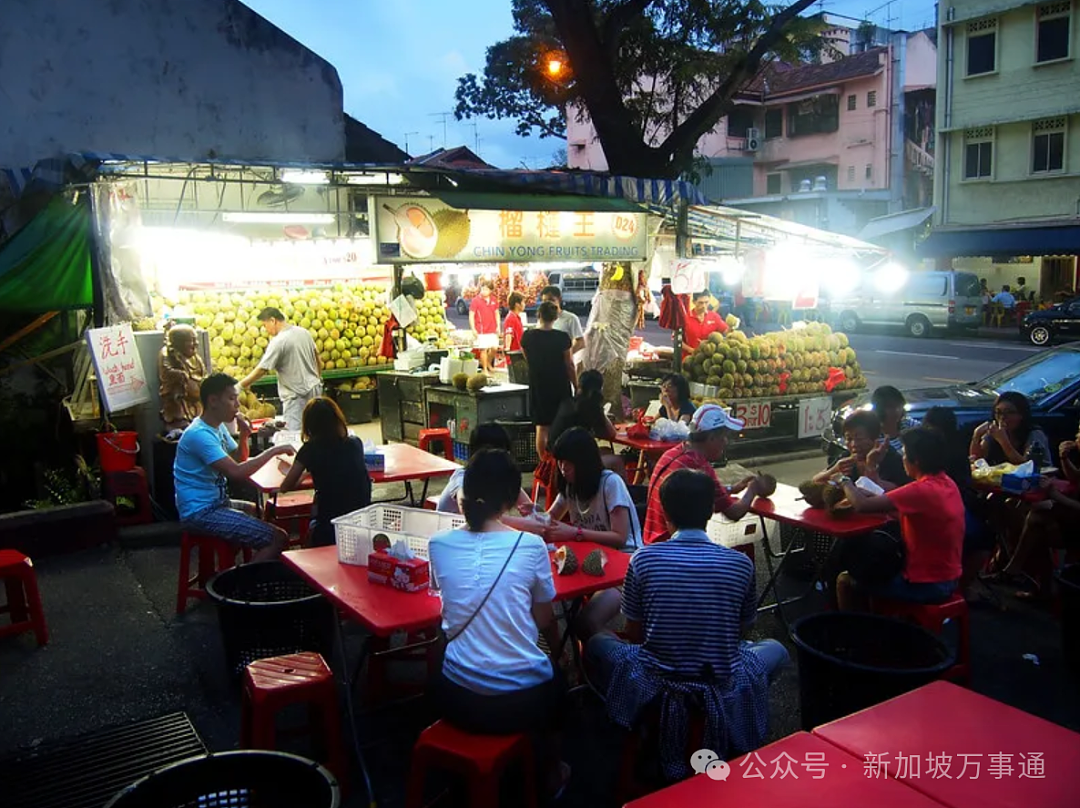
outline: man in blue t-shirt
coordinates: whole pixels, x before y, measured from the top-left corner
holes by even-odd
[[[256,550],[252,560],[262,560],[278,556],[287,545],[288,537],[285,531],[254,516],[254,505],[229,499],[227,481],[245,481],[276,456],[295,453],[293,447],[285,445],[272,448],[251,459],[244,459],[250,426],[242,417],[238,419],[243,450],[229,433],[226,424],[238,418],[239,400],[236,380],[222,373],[214,373],[201,382],[200,394],[203,411],[184,432],[178,444],[174,468],[176,502],[181,522],[193,529]]]

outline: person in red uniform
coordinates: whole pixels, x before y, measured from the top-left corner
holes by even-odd
[[[728,326],[718,313],[709,309],[708,304],[710,297],[709,291],[701,291],[693,295],[692,304],[684,327],[683,348],[684,355],[688,355],[696,349],[701,342],[714,332],[723,334],[728,330]]]
[[[484,279],[480,285],[480,294],[474,297],[470,303],[469,322],[475,336],[475,347],[479,349],[483,373],[492,373],[492,358],[499,345],[499,333],[500,329],[498,305],[492,294],[492,284]]]
[[[520,316],[524,309],[524,298],[519,292],[512,292],[508,300],[508,312],[504,324],[504,350],[508,353],[521,351],[521,339],[524,332],[523,326]]]

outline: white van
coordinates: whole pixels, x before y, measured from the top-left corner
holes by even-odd
[[[555,270],[548,273],[548,284],[560,288],[562,295],[562,305],[564,309],[577,312],[588,312],[600,284],[600,272],[589,267],[583,267],[582,269],[569,271]]]
[[[982,299],[978,277],[974,273],[955,271],[915,271],[910,274],[902,287],[892,292],[883,292],[875,288],[871,279],[867,278],[859,289],[847,297],[830,301],[830,307],[838,328],[847,333],[854,333],[862,326],[902,326],[910,336],[925,337],[936,331],[978,327],[982,320]]]

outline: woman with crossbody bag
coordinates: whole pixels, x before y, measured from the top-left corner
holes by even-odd
[[[481,450],[471,458],[464,475],[459,501],[468,526],[431,537],[429,554],[433,579],[442,596],[442,626],[447,640],[441,670],[431,690],[444,719],[461,730],[479,734],[510,734],[524,732],[540,736],[538,748],[546,762],[552,790],[561,789],[569,775],[569,767],[559,762],[556,741],[552,736],[564,692],[564,683],[556,663],[538,646],[539,633],[543,633],[549,649],[561,647],[552,604],[555,596],[551,562],[541,537],[511,529],[499,521],[501,516],[516,505],[522,478],[512,455],[502,450]]]

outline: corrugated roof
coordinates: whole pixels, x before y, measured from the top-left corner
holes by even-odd
[[[748,92],[760,94],[765,99],[773,98],[808,88],[841,83],[855,79],[873,75],[882,68],[881,56],[887,52],[887,47],[878,47],[828,63],[793,66],[786,64],[774,64],[767,67],[745,88]]]

